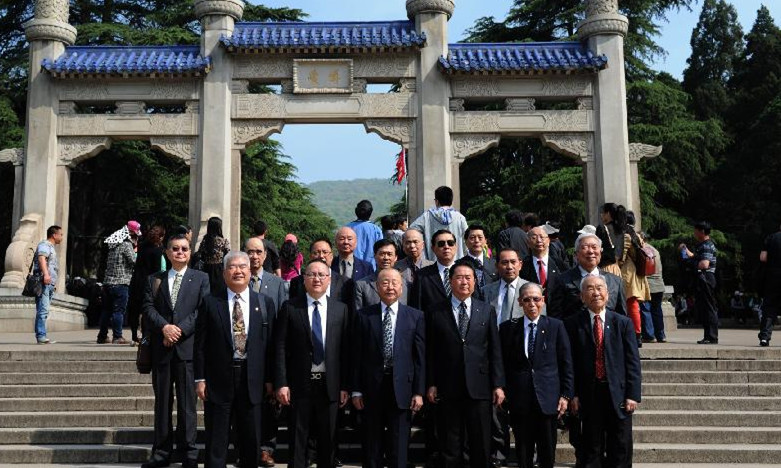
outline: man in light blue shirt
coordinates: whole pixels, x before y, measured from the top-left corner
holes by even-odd
[[[346,225],[355,231],[357,238],[357,245],[354,252],[354,256],[371,264],[373,269],[377,267],[374,258],[373,246],[375,242],[383,238],[382,232],[379,227],[370,221],[373,210],[373,206],[369,200],[362,200],[356,205],[355,212],[357,219]]]

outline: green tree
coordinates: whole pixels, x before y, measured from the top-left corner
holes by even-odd
[[[697,117],[705,119],[722,116],[730,105],[728,84],[734,73],[735,64],[739,61],[744,46],[742,29],[739,23],[735,7],[724,0],[705,0],[697,25],[693,31],[690,42],[692,50],[691,56],[687,60],[688,67],[683,74],[683,89],[692,96],[692,106]]]

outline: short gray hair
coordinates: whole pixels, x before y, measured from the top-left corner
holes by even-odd
[[[520,287],[519,294],[520,297],[523,297],[527,290],[534,288],[538,289],[541,294],[543,293],[543,289],[542,286],[536,283],[532,282],[526,282]]]
[[[579,288],[581,293],[583,293],[584,285],[587,279],[592,278],[597,278],[604,284],[606,289],[607,289],[607,285],[606,276],[605,276],[601,274],[597,275],[587,275],[582,278],[580,282]]]
[[[250,261],[248,254],[243,251],[230,251],[224,256],[223,261],[223,268],[226,269],[231,261],[232,260],[238,257],[244,259],[249,265]]]
[[[601,251],[602,247],[602,242],[600,238],[595,234],[589,233],[583,233],[578,236],[575,241],[575,249],[576,251],[580,249],[581,244],[585,239],[592,238],[596,239],[598,245]]]

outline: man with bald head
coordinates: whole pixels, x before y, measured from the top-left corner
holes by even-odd
[[[550,238],[543,226],[537,226],[529,230],[527,234],[530,254],[523,259],[523,266],[520,273],[521,279],[541,285],[545,294],[546,298],[548,297],[549,285],[553,284],[557,276],[561,274],[565,270],[565,266],[559,263],[558,259],[554,256],[550,254]]]
[[[335,236],[335,243],[338,253],[338,257],[331,265],[331,269],[336,272],[341,276],[347,279],[359,280],[372,273],[374,269],[370,263],[356,257],[354,254],[357,244],[357,236],[354,230],[349,227],[345,226],[338,230]]]
[[[373,468],[381,468],[383,464],[383,434],[387,430],[389,442],[385,459],[390,468],[406,468],[411,415],[422,407],[425,387],[425,326],[423,312],[400,303],[404,282],[399,272],[391,267],[378,271],[376,282],[376,289],[380,299],[377,303],[359,310],[356,315],[354,339],[355,345],[353,355],[355,356],[352,400],[354,407],[363,412],[365,422],[363,443],[365,466]]]
[[[570,404],[570,411],[582,420],[582,438],[576,451],[577,465],[589,468],[602,466],[619,467],[632,467],[632,416],[641,398],[641,366],[633,322],[625,316],[614,313],[608,306],[611,293],[604,275],[587,275],[580,282],[581,299],[585,306],[576,314],[564,321],[569,336],[575,379],[574,394]]]
[[[274,303],[274,314],[287,298],[283,281],[277,276],[264,270],[263,266],[267,257],[268,252],[262,239],[256,237],[252,237],[247,240],[245,244],[245,251],[248,255],[250,260],[250,287],[254,292],[263,294],[271,298]]]
[[[401,274],[406,284],[407,288],[411,287],[417,273],[421,269],[434,263],[434,261],[426,259],[424,254],[425,250],[425,242],[422,232],[416,229],[407,229],[402,236],[402,248],[407,257],[398,261],[394,266]]]

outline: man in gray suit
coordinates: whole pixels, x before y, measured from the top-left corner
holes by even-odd
[[[406,288],[409,289],[413,282],[417,271],[434,263],[434,261],[426,259],[424,254],[425,250],[425,241],[423,235],[419,230],[411,228],[405,231],[402,237],[402,248],[407,257],[398,261],[394,266],[401,273],[405,283]]]
[[[467,229],[465,233],[466,256],[471,257],[481,266],[481,270],[477,270],[477,282],[476,287],[478,292],[484,297],[484,290],[487,285],[496,280],[496,266],[486,254],[484,249],[487,241],[485,228],[477,224],[472,224]]]
[[[274,305],[273,313],[276,314],[282,304],[288,299],[284,284],[281,278],[267,271],[263,267],[268,253],[266,243],[259,237],[252,237],[245,242],[245,252],[249,255],[251,276],[249,286],[252,291],[269,297]],[[264,467],[272,467],[276,464],[273,456],[276,446],[276,438],[278,431],[278,422],[274,415],[274,393],[268,394],[261,405],[261,452],[259,464]]]
[[[523,317],[524,312],[520,304],[520,288],[528,282],[518,276],[523,266],[517,251],[510,247],[503,247],[496,256],[496,269],[500,279],[485,286],[485,301],[491,304],[497,312],[498,326],[508,320],[517,320]],[[506,408],[493,406],[491,455],[493,466],[499,466],[505,464],[510,450],[510,437],[509,416]]]
[[[374,243],[373,247],[374,257],[377,267],[377,272],[361,279],[355,282],[353,312],[360,310],[363,308],[380,303],[380,297],[378,293],[376,283],[378,272],[384,269],[393,268],[398,258],[396,246],[390,239],[380,239]],[[406,305],[407,301],[407,295],[409,288],[403,284],[401,294],[399,298],[400,303]]]

